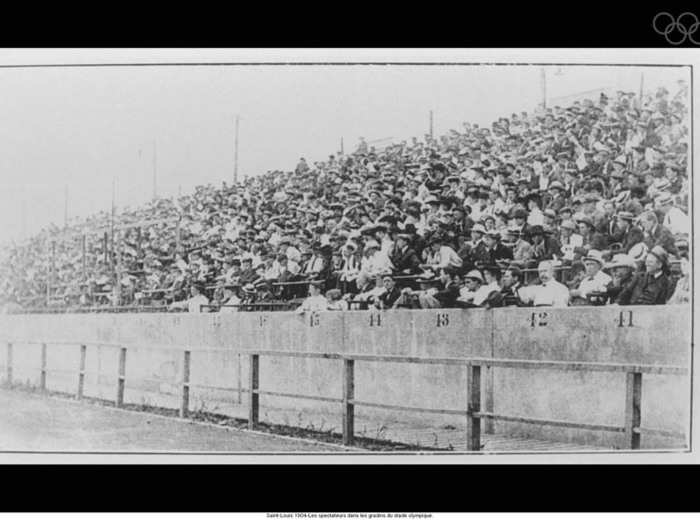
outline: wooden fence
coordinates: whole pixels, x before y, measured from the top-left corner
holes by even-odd
[[[249,356],[250,370],[248,388],[239,390],[248,393],[248,429],[255,429],[259,422],[260,396],[275,396],[338,403],[342,405],[342,440],[344,445],[351,446],[354,441],[355,407],[361,406],[393,410],[466,416],[466,434],[468,451],[481,450],[481,420],[499,420],[532,424],[624,433],[627,449],[640,449],[642,432],[684,439],[684,434],[658,429],[642,428],[641,423],[642,382],[643,374],[656,374],[684,376],[689,373],[687,368],[678,366],[536,360],[489,358],[430,358],[403,356],[254,350],[236,352]],[[626,394],[624,420],[621,425],[607,425],[595,423],[532,418],[509,414],[501,414],[482,410],[481,386],[482,369],[496,367],[573,372],[600,372],[625,374]],[[354,374],[356,361],[364,361],[460,366],[467,368],[467,402],[465,407],[438,409],[385,404],[363,401],[356,397]],[[262,356],[326,359],[342,361],[342,398],[316,396],[266,390],[261,387],[260,378],[261,360]],[[7,341],[6,356],[6,382],[9,387],[13,385],[13,344],[41,344],[40,378],[39,388],[46,392],[46,378],[49,371],[46,366],[48,345],[76,345],[80,352],[80,365],[76,373],[77,388],[76,395],[78,399],[83,397],[85,374],[86,346],[114,347],[120,349],[116,377],[115,406],[124,406],[124,394],[127,378],[127,345],[118,343],[42,341]],[[190,387],[211,388],[212,385],[191,384],[190,379],[192,351],[230,351],[221,347],[192,347],[137,345],[140,349],[166,349],[181,352],[183,366],[181,380],[177,385],[181,390],[180,417],[189,417]],[[487,392],[486,406],[494,393]],[[215,387],[219,390],[235,391],[231,388]]]

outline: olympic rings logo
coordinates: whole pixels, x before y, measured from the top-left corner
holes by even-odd
[[[691,12],[684,12],[675,19],[669,12],[660,12],[654,18],[652,24],[654,30],[665,37],[668,43],[672,45],[679,45],[684,43],[687,39],[693,44],[700,45],[700,41],[693,39],[696,32],[700,27],[700,23],[696,15]]]

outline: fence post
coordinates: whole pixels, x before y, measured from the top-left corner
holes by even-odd
[[[259,355],[251,353],[250,358],[249,385],[249,408],[248,429],[253,430],[258,423],[259,417],[259,396],[258,392],[259,384]]]
[[[494,413],[494,367],[487,366],[485,367],[484,388],[484,396],[485,412]],[[488,417],[484,422],[484,434],[494,434],[494,420]]]
[[[41,358],[40,381],[40,389],[44,392],[46,389],[46,376],[47,370],[46,372],[47,362],[47,347],[46,343],[41,343]]]
[[[126,355],[126,347],[120,348],[119,357],[118,380],[117,384],[116,405],[118,407],[122,407],[124,400],[125,373]]]
[[[242,365],[242,361],[240,351],[237,355],[238,360],[237,367],[237,378],[238,400],[238,404],[242,404],[242,371],[241,369]]]
[[[642,384],[642,373],[628,372],[626,375],[626,393],[625,416],[625,431],[626,441],[630,449],[639,449],[641,442],[641,435],[639,430],[641,423],[641,406]]]
[[[348,446],[352,446],[354,439],[354,406],[353,402],[354,396],[354,360],[350,359],[344,359],[343,374],[343,445]]]
[[[472,415],[480,411],[481,398],[481,366],[469,365],[467,367],[467,449],[471,451],[478,451],[481,449],[480,436],[480,417]]]
[[[79,371],[78,386],[77,399],[82,399],[84,391],[84,383],[86,360],[86,345],[82,344],[80,347],[80,360]]]
[[[189,384],[190,380],[190,360],[191,354],[189,350],[184,351],[182,383],[182,401],[180,411],[180,417],[184,418],[188,417],[189,407],[189,392],[190,388]]]
[[[11,342],[7,342],[6,365],[6,380],[9,386],[11,386],[13,381],[13,345]]]

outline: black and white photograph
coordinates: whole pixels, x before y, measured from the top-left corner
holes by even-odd
[[[19,463],[29,454],[59,462],[80,454],[140,459],[214,457],[213,461],[244,462],[251,458],[322,462],[372,460],[463,462],[526,458],[583,462],[609,458],[640,463],[661,453],[662,461],[687,461],[692,452],[693,247],[694,55],[662,50],[593,51],[475,50],[37,50],[0,51],[0,460]]]

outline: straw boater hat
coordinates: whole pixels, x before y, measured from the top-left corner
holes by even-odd
[[[612,261],[605,266],[607,269],[611,269],[619,267],[628,267],[634,270],[637,269],[637,265],[633,257],[627,254],[621,253],[622,254],[617,254],[613,257]]]
[[[602,256],[602,252],[598,250],[593,249],[589,250],[586,256],[581,259],[584,261],[592,261],[598,263],[602,268],[605,264]]]
[[[475,269],[469,272],[465,275],[465,279],[473,279],[478,281],[482,284],[484,280],[482,275],[480,271]]]

